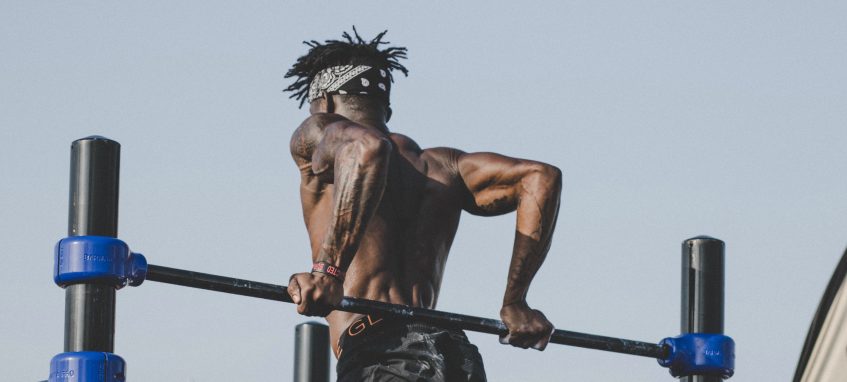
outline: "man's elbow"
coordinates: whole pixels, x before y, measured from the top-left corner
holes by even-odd
[[[562,186],[562,180],[563,176],[562,172],[558,167],[551,165],[545,165],[545,169],[546,177],[550,180],[557,192],[561,190]]]
[[[527,175],[523,178],[529,182],[528,187],[529,186],[545,193],[558,195],[561,191],[562,187],[562,172],[558,167],[543,163],[534,163],[529,166],[527,173]]]

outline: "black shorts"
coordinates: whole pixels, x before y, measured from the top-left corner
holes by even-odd
[[[340,354],[337,365],[338,381],[344,382],[361,381],[371,382],[382,381],[426,381],[443,382],[466,381],[480,382],[486,380],[482,359],[476,346],[470,343],[463,331],[439,328],[431,325],[401,321],[393,321],[366,316],[351,325],[339,339]]]

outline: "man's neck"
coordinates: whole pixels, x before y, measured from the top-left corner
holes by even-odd
[[[360,125],[377,130],[386,135],[391,133],[382,118],[376,117],[363,113],[357,112],[353,112],[346,110],[336,110],[336,114],[341,115],[350,120]]]

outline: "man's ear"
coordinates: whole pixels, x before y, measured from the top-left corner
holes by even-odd
[[[385,122],[387,123],[390,119],[392,115],[392,109],[390,107],[386,107],[386,117]]]
[[[324,113],[325,107],[325,103],[323,99],[322,98],[318,98],[310,103],[309,106],[309,112],[312,114]]]

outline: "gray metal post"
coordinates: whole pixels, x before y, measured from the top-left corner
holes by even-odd
[[[91,235],[117,237],[120,144],[116,142],[100,136],[90,136],[73,142],[71,148],[70,185],[68,232],[69,236]],[[69,285],[66,289],[65,312],[65,329],[64,352],[91,351],[113,352],[115,319],[115,290],[113,286],[90,283]]]
[[[329,336],[329,331],[327,326],[316,322],[306,322],[296,326],[294,382],[329,382],[329,363],[330,359]]]
[[[682,245],[681,322],[681,333],[701,333],[724,334],[724,271],[725,257],[724,252],[725,246],[723,241],[705,236],[699,236],[684,241]],[[722,377],[694,376],[680,378],[681,382],[722,382]]]

